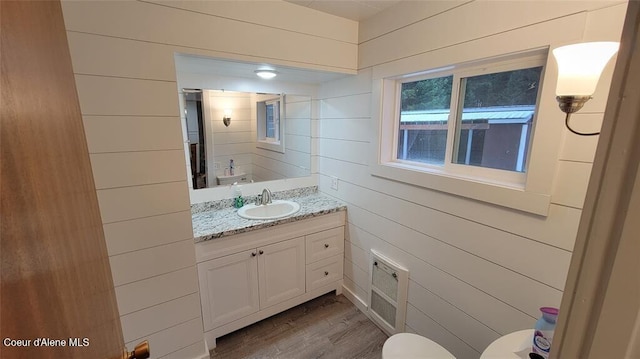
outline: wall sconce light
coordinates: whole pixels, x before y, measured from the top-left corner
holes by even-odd
[[[254,71],[255,74],[263,79],[269,79],[273,78],[277,76],[277,72],[275,70],[267,69],[262,69]]]
[[[230,109],[226,109],[224,110],[223,121],[224,125],[227,127],[229,126],[231,121],[231,116],[232,112]]]
[[[601,132],[583,133],[573,130],[569,125],[570,114],[579,111],[595,92],[596,86],[603,70],[608,62],[618,50],[620,44],[616,42],[592,42],[590,43],[582,43],[558,47],[552,51],[558,65],[558,76],[556,90],[557,99],[560,109],[566,113],[565,122],[567,129],[576,135],[589,136],[597,135]]]

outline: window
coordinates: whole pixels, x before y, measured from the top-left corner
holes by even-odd
[[[453,163],[463,164],[525,173],[528,150],[540,83],[542,67],[536,67],[461,78],[460,83],[460,101],[463,107],[457,114]]]
[[[543,69],[543,60],[522,60],[483,66],[432,72],[428,75],[407,77],[396,81],[396,133],[394,162],[399,166],[406,166],[415,170],[432,171],[493,182],[497,181],[517,186],[524,185],[527,161]]]
[[[545,87],[546,77],[553,78],[556,73],[544,71],[549,62],[548,49],[539,49],[426,70],[414,59],[405,63],[411,74],[397,74],[398,66],[380,66],[374,74],[373,105],[379,112],[374,111],[372,116],[379,124],[372,133],[372,161],[369,167],[371,175],[544,216],[549,214],[554,173],[562,134],[560,116],[554,96],[553,84]],[[420,57],[421,61],[441,66],[446,65],[426,54]]]
[[[399,132],[397,159],[439,165],[444,165],[452,88],[453,76],[447,76],[402,83],[401,88]]]
[[[270,101],[266,103],[266,113],[265,136],[265,140],[272,142],[279,142],[279,133],[278,129],[280,122],[279,109],[280,105],[280,101]]]
[[[272,98],[262,101],[256,102],[257,114],[257,147],[279,152],[284,153],[284,103],[285,96],[283,95],[276,98]]]

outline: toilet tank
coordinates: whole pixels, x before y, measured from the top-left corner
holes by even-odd
[[[238,183],[246,183],[250,182],[249,176],[245,173],[240,173],[238,174],[226,176],[217,176],[216,178],[218,186],[219,185],[230,185],[237,182]]]

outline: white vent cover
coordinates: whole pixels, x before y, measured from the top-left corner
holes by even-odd
[[[404,331],[406,310],[408,283],[408,270],[400,266],[391,260],[372,249],[371,254],[371,273],[370,300],[369,313],[371,318],[386,332],[390,335]]]

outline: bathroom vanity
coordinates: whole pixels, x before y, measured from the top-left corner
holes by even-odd
[[[342,287],[346,206],[342,203],[317,193],[288,199],[300,204],[300,210],[291,216],[270,220],[252,220],[239,217],[234,208],[199,205],[193,207],[194,234],[196,241],[196,255],[205,337],[208,347],[215,347],[216,338],[261,320],[331,291],[341,294]]]

